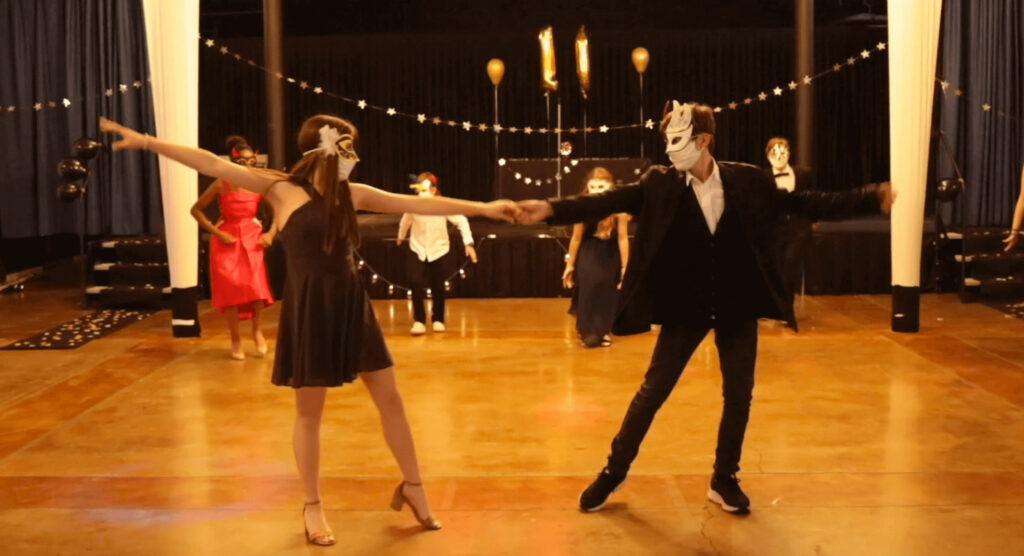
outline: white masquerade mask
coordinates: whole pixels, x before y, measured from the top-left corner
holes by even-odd
[[[417,192],[418,195],[422,197],[431,197],[435,194],[430,190],[433,185],[430,179],[425,179],[420,182],[411,184],[409,187]]]
[[[611,182],[605,179],[591,179],[587,185],[587,194],[597,194],[602,193],[611,189],[613,185]]]
[[[775,169],[783,169],[788,165],[790,154],[789,149],[781,143],[777,143],[771,149],[768,156],[770,162]]]
[[[326,156],[334,155],[338,157],[338,180],[346,180],[359,160],[354,148],[354,137],[349,133],[342,134],[334,127],[326,124],[319,129],[320,140],[317,147],[303,153],[304,156],[317,151],[321,152]]]
[[[692,113],[695,105],[691,103],[681,104],[673,99],[672,116],[665,130],[666,140],[666,147],[665,151],[673,165],[678,171],[683,172],[690,170],[699,158],[702,150],[696,147],[693,131]]]

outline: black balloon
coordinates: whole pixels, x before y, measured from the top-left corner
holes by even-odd
[[[64,183],[57,188],[58,195],[61,201],[66,202],[70,202],[74,201],[80,197],[84,190],[77,183]]]
[[[81,180],[87,177],[89,172],[81,160],[77,158],[65,158],[58,163],[57,170],[58,174],[67,181],[76,181]]]
[[[81,160],[88,160],[93,158],[98,154],[99,150],[103,147],[103,143],[94,139],[87,137],[82,137],[73,142],[73,148],[75,157]]]

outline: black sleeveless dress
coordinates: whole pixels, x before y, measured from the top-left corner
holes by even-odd
[[[394,364],[384,340],[383,334],[354,263],[352,243],[347,239],[338,241],[330,254],[323,251],[323,242],[327,227],[326,201],[314,193],[311,200],[294,211],[277,237],[284,247],[287,263],[287,273],[281,310],[272,383],[276,385],[295,387],[335,387],[355,380],[360,372],[382,370]]]
[[[577,317],[576,327],[581,339],[587,346],[592,347],[600,344],[603,337],[610,333],[615,317],[620,291],[617,287],[621,276],[621,261],[618,244],[617,226],[613,227],[609,239],[602,239],[595,236],[599,221],[586,222],[575,265],[575,275],[576,289],[569,312]]]

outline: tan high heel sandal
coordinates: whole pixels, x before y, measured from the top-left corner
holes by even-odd
[[[414,483],[403,481],[396,487],[391,504],[392,509],[400,512],[405,504],[408,504],[417,521],[427,530],[438,530],[442,527],[441,523],[431,516],[422,517],[415,506],[404,493],[403,488],[406,485],[416,487],[422,486],[422,483]]]
[[[336,541],[334,536],[328,527],[327,531],[314,534],[311,534],[305,520],[305,512],[307,507],[312,506],[320,505],[320,500],[303,504],[302,513],[306,538],[308,543],[319,546],[330,546],[334,545]]]

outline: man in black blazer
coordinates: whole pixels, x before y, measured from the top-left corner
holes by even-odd
[[[581,495],[578,503],[585,512],[600,509],[612,492],[621,486],[658,409],[669,396],[690,357],[710,330],[714,330],[723,379],[724,406],[719,429],[715,465],[707,497],[731,513],[748,513],[749,501],[736,479],[753,390],[758,318],[780,319],[797,328],[772,249],[780,213],[802,213],[814,218],[831,218],[888,207],[891,200],[888,184],[839,193],[779,191],[769,177],[754,166],[727,162],[717,163],[710,152],[715,132],[714,112],[709,106],[673,103],[667,106],[661,126],[671,167],[653,166],[637,183],[602,194],[557,200],[520,202],[520,223],[534,223],[547,218],[553,224],[573,223],[621,212],[635,215],[638,225],[613,331],[620,335],[647,332],[653,323],[662,325],[645,379],[632,401],[613,443],[606,467]]]
[[[779,216],[781,222],[777,232],[776,256],[778,257],[784,281],[787,287],[788,303],[793,303],[793,294],[802,289],[804,262],[811,233],[813,222],[804,215],[786,213]],[[791,192],[813,188],[814,176],[809,168],[790,165],[791,148],[788,140],[783,137],[773,137],[767,142],[765,153],[770,166],[764,172],[774,180],[777,188]]]

